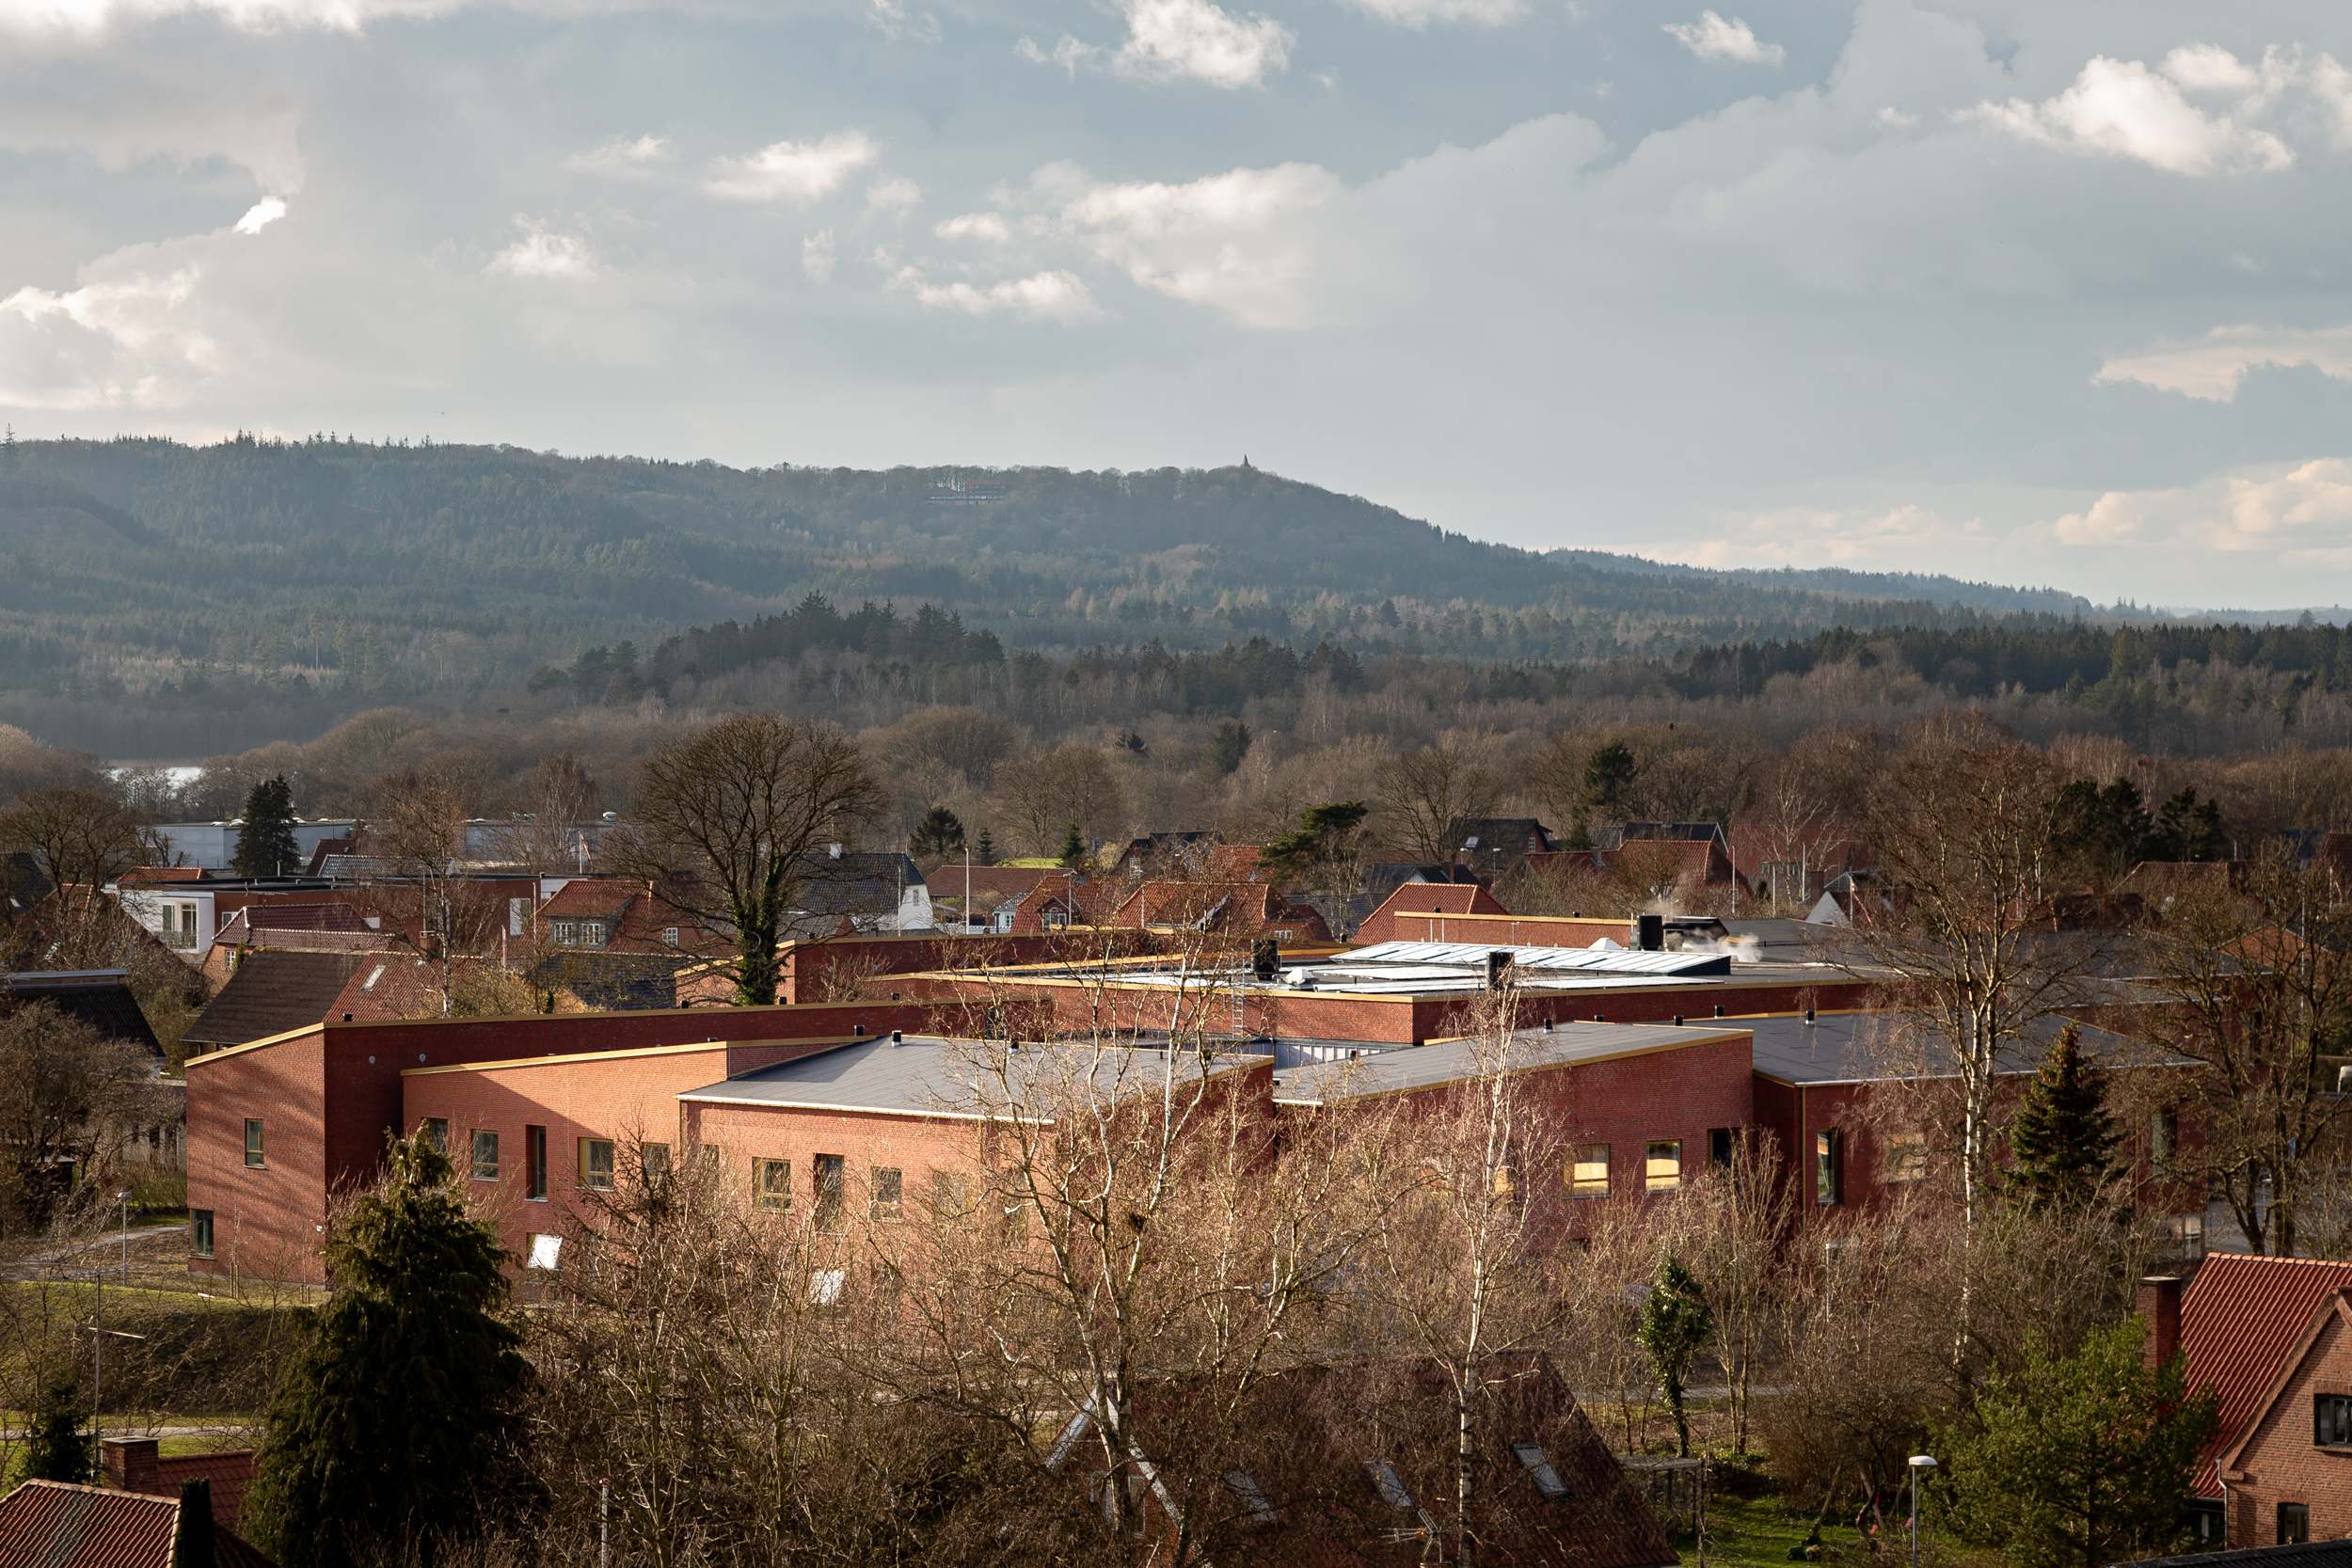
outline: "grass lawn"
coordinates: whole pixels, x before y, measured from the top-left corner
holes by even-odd
[[[1793,1514],[1778,1492],[1749,1498],[1718,1492],[1708,1497],[1706,1561],[1747,1568],[1788,1568],[1791,1549],[1800,1545],[1811,1530],[1815,1512],[1809,1508]],[[1875,1555],[1867,1537],[1853,1528],[1852,1504],[1848,1501],[1843,1520],[1835,1513],[1821,1525],[1822,1560],[1878,1560],[1908,1565],[1909,1557],[1907,1515],[1889,1511],[1883,1552]],[[2002,1568],[2004,1560],[1997,1552],[1983,1551],[1943,1538],[1931,1518],[1924,1523],[1921,1562],[1943,1568]],[[1685,1565],[1695,1565],[1699,1557],[1695,1543],[1686,1537],[1675,1543]]]

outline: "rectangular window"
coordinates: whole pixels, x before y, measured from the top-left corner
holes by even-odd
[[[559,1268],[563,1239],[559,1234],[546,1233],[530,1233],[527,1239],[527,1268],[537,1271],[551,1272]]]
[[[2152,1118],[2151,1136],[2152,1164],[2156,1172],[2162,1173],[2169,1163],[2176,1148],[2178,1132],[2178,1117],[2176,1109],[2166,1107],[2154,1112]]]
[[[2321,1393],[2314,1396],[2315,1424],[2314,1443],[2326,1447],[2352,1447],[2352,1396]]]
[[[1710,1170],[1729,1171],[1734,1163],[1739,1130],[1734,1127],[1709,1130],[1708,1165]]]
[[[666,1185],[672,1170],[672,1147],[665,1143],[645,1143],[641,1148],[641,1160],[644,1183],[648,1189],[657,1189]]]
[[[542,1126],[526,1126],[527,1199],[544,1201],[548,1197],[548,1130]]]
[[[2180,1260],[2201,1259],[2205,1254],[2202,1214],[2169,1216],[2165,1222],[2167,1237],[2171,1256]]]
[[[1572,1196],[1607,1197],[1610,1188],[1610,1146],[1604,1143],[1576,1147],[1572,1153],[1568,1173],[1568,1186]]]
[[[1491,1196],[1514,1202],[1519,1196],[1518,1157],[1517,1147],[1506,1146],[1500,1161],[1491,1171]]]
[[[902,1172],[897,1168],[876,1167],[871,1176],[870,1219],[877,1222],[895,1223],[902,1218]]]
[[[822,1233],[840,1233],[846,1229],[846,1160],[843,1156],[819,1153],[814,1157],[813,1175],[816,1228]]]
[[[474,1180],[496,1182],[500,1178],[499,1132],[488,1130],[476,1130],[472,1135],[471,1175]]]
[[[790,1163],[785,1160],[755,1159],[754,1185],[755,1208],[774,1212],[789,1211],[791,1204]]]
[[[1252,1471],[1235,1470],[1226,1474],[1226,1484],[1241,1506],[1247,1522],[1253,1527],[1272,1526],[1280,1522],[1279,1512],[1273,1506]]]
[[[245,1165],[249,1168],[261,1168],[265,1166],[263,1123],[262,1118],[246,1118],[245,1122]]]
[[[1901,1132],[1888,1134],[1885,1139],[1881,1179],[1884,1184],[1900,1184],[1923,1180],[1927,1173],[1926,1134],[1922,1132]]]
[[[613,1186],[613,1143],[607,1139],[582,1138],[579,1140],[579,1186],[589,1189],[609,1190]]]
[[[962,1175],[934,1172],[931,1177],[932,1188],[932,1216],[934,1224],[960,1228],[968,1227],[972,1222],[972,1205],[969,1194],[969,1179]]]
[[[2308,1504],[2280,1501],[2277,1506],[2276,1542],[2280,1544],[2309,1543],[2310,1539],[2310,1520]]]
[[[215,1256],[215,1227],[214,1212],[210,1210],[193,1210],[191,1213],[190,1235],[191,1253],[193,1257],[209,1259]]]
[[[1842,1176],[1841,1133],[1834,1130],[1817,1133],[1815,1141],[1816,1192],[1817,1203],[1824,1206],[1841,1203],[1840,1180]]]
[[[1646,1147],[1645,1173],[1646,1191],[1652,1193],[1677,1191],[1682,1183],[1682,1145],[1680,1140],[1662,1140],[1649,1142]]]
[[[837,1269],[813,1270],[810,1279],[810,1305],[825,1315],[836,1314],[845,1307],[847,1270]]]
[[[449,1140],[450,1125],[447,1118],[428,1117],[421,1121],[420,1130],[425,1140],[437,1151],[446,1156],[451,1152]]]

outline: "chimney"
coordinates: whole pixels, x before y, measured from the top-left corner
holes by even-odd
[[[1254,939],[1251,943],[1250,966],[1253,978],[1263,983],[1273,981],[1279,968],[1280,957],[1279,942],[1271,939]]]
[[[840,860],[843,850],[843,845],[839,842],[832,842],[828,847],[830,859]]]
[[[1661,951],[1664,949],[1663,915],[1649,913],[1637,915],[1635,924],[1636,948],[1642,951]]]
[[[103,1438],[100,1444],[102,1475],[104,1482],[117,1490],[162,1496],[158,1441],[154,1439]]]
[[[2150,1332],[2145,1354],[2147,1366],[2154,1370],[2169,1362],[2179,1350],[2182,1280],[2176,1276],[2144,1276],[2137,1285],[2137,1312],[2148,1322]]]
[[[1486,989],[1490,991],[1501,991],[1507,983],[1514,961],[1514,955],[1506,950],[1489,950],[1485,958]]]

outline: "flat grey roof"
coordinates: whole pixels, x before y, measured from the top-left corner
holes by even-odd
[[[1318,1105],[1460,1082],[1480,1073],[1483,1042],[1466,1039],[1384,1050],[1354,1059],[1317,1063],[1278,1072],[1275,1098],[1278,1102]],[[1727,1020],[1708,1026],[1586,1023],[1562,1023],[1551,1030],[1531,1029],[1515,1034],[1510,1065],[1516,1070],[1534,1070],[1682,1049],[1728,1039],[1745,1041],[1749,1034],[1746,1022]]]
[[[1915,1076],[1938,1077],[1957,1076],[1950,1047],[1914,1012],[1820,1013],[1810,1026],[1801,1015],[1724,1020],[1753,1031],[1755,1071],[1788,1084],[1816,1085],[1882,1082]],[[2037,1071],[2049,1046],[2068,1021],[2046,1016],[2002,1050],[1997,1071],[2005,1075],[2027,1075]],[[2096,1060],[2133,1060],[2137,1047],[2127,1037],[2086,1023],[2080,1025],[2085,1051]]]
[[[1001,1046],[911,1034],[895,1045],[888,1036],[854,1041],[680,1094],[680,1101],[984,1120],[1007,1107],[1004,1085],[985,1080],[982,1062]],[[1202,1070],[1194,1053],[1136,1047],[1024,1043],[1009,1058],[1014,1094],[1092,1073],[1095,1092],[1115,1100],[1158,1085],[1171,1069],[1184,1082]],[[1216,1075],[1263,1064],[1267,1056],[1244,1050],[1214,1060],[1207,1070]]]

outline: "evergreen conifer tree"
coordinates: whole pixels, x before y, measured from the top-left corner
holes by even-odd
[[[209,1479],[197,1478],[182,1482],[171,1568],[216,1568],[215,1524]]]
[[[908,852],[916,862],[944,861],[961,855],[965,843],[964,827],[955,814],[944,805],[935,805],[921,820],[910,836]]]
[[[1076,823],[1069,824],[1059,858],[1062,864],[1073,870],[1084,869],[1088,857],[1087,848]]]
[[[993,865],[996,862],[996,851],[990,831],[983,825],[974,842],[974,864],[978,865]]]
[[[242,877],[274,877],[298,874],[305,866],[294,833],[294,817],[290,783],[282,774],[255,784],[247,796],[233,869]]]
[[[77,1380],[71,1371],[60,1371],[42,1384],[33,1411],[23,1470],[24,1478],[75,1483],[87,1482],[91,1473],[91,1445],[85,1425],[88,1414],[79,1398]]]
[[[464,1537],[487,1507],[526,1503],[517,1399],[531,1372],[518,1349],[522,1336],[505,1315],[511,1289],[495,1227],[468,1212],[450,1161],[421,1132],[389,1142],[386,1178],[331,1232],[325,1253],[334,1292],[315,1315],[315,1333],[289,1366],[274,1394],[254,1490],[244,1511],[256,1541],[289,1568],[346,1568],[376,1547]]]
[[[2105,1102],[2104,1074],[2082,1053],[2079,1029],[2070,1024],[2060,1033],[2021,1102],[2009,1132],[2014,1161],[2011,1188],[2029,1202],[2079,1211],[2093,1202],[2114,1170],[2114,1152],[2121,1140]]]
[[[1690,1456],[1690,1437],[1684,1392],[1689,1364],[1713,1330],[1712,1314],[1696,1277],[1678,1257],[1670,1253],[1661,1260],[1640,1315],[1636,1337],[1650,1361],[1661,1395],[1677,1426],[1679,1457]]]

